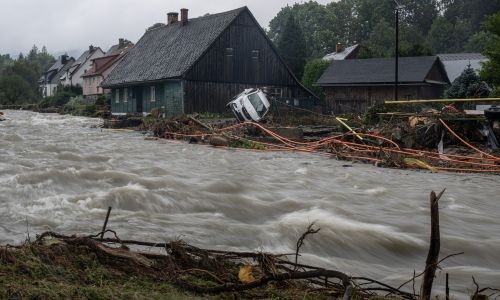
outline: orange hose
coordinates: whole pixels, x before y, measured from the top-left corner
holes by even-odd
[[[476,151],[481,154],[491,158],[498,161],[500,158],[489,154],[479,149],[468,143],[457,135],[442,119],[439,119],[440,121],[447,130],[455,137],[459,140],[465,145]]]
[[[235,139],[251,141],[266,148],[267,149],[250,149],[258,152],[281,151],[298,151],[326,155],[334,155],[346,159],[356,159],[369,161],[377,163],[382,163],[385,161],[372,157],[359,155],[368,155],[377,153],[384,151],[401,155],[406,156],[437,161],[443,161],[450,164],[474,166],[479,168],[471,168],[432,166],[438,170],[464,172],[493,173],[500,173],[500,166],[496,164],[486,163],[482,163],[486,158],[471,157],[455,154],[445,154],[447,159],[442,159],[440,153],[431,151],[410,149],[401,149],[398,144],[387,138],[375,134],[363,133],[356,133],[363,137],[368,137],[387,142],[392,147],[367,145],[361,143],[351,142],[340,140],[344,137],[353,136],[353,133],[347,133],[325,138],[314,142],[304,142],[294,141],[279,135],[258,123],[250,122],[243,122],[217,130],[220,132],[228,132],[243,127],[251,126],[255,127],[281,143],[281,145],[272,143],[261,142],[234,136]],[[500,158],[484,152],[468,143],[462,139],[455,133],[440,119],[445,128],[465,145],[478,153],[496,161],[500,161]],[[351,154],[345,152],[329,153],[319,149],[332,144],[336,144],[344,146]],[[195,137],[210,136],[215,134],[201,134],[193,135],[170,132],[165,132],[165,134],[187,137]]]

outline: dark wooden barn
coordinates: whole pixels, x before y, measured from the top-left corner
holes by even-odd
[[[168,24],[158,24],[150,28],[104,81],[102,86],[111,90],[112,113],[146,113],[157,107],[168,117],[185,113],[204,112],[227,112],[226,104],[237,94],[246,88],[265,87],[275,96],[294,99],[293,103],[297,105],[301,99],[314,99],[313,95],[301,85],[278,55],[274,46],[246,6],[232,11],[188,19],[188,9],[182,9],[180,21],[177,13],[168,13]]]
[[[395,94],[395,58],[376,58],[374,59],[362,59],[334,61],[315,84],[324,88],[325,94],[325,102],[324,109],[326,113],[342,114],[347,113],[363,113],[371,106],[378,103],[382,103],[387,100],[394,100]],[[442,98],[446,86],[449,82],[446,72],[439,58],[435,56],[427,56],[425,57],[407,57],[399,58],[398,87],[398,100],[423,99],[435,99]]]

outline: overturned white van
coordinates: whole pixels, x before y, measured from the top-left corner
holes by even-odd
[[[245,89],[243,92],[234,97],[227,105],[232,111],[236,117],[240,122],[250,121],[259,122],[266,115],[270,108],[270,104],[265,93],[260,89]]]

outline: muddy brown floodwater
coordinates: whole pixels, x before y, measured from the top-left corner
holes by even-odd
[[[108,206],[114,207],[107,227],[117,231],[120,238],[163,242],[181,238],[191,244],[204,248],[294,253],[297,239],[310,222],[317,221],[320,232],[307,238],[298,261],[341,271],[356,276],[365,276],[398,286],[423,269],[428,249],[430,224],[428,193],[448,188],[440,202],[441,242],[441,257],[461,251],[465,254],[445,260],[435,282],[435,293],[444,294],[445,272],[450,274],[451,291],[455,298],[464,298],[475,290],[472,275],[482,287],[500,287],[500,181],[498,175],[479,175],[384,169],[365,164],[348,163],[320,155],[292,152],[264,153],[245,150],[222,149],[170,140],[146,141],[140,132],[106,130],[99,128],[102,120],[23,111],[5,111],[6,121],[0,122],[0,243],[20,243],[28,237],[50,229],[65,234],[92,234],[100,232]]]

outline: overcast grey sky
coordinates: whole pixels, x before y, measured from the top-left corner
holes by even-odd
[[[101,47],[105,52],[122,37],[135,42],[141,37],[147,27],[159,22],[166,22],[167,12],[174,11],[179,12],[180,8],[189,8],[189,18],[201,16],[207,13],[216,13],[230,10],[247,5],[262,27],[268,27],[269,22],[285,5],[304,2],[297,0],[188,0],[177,1],[157,0],[46,0],[0,0],[0,54],[10,54],[16,57],[22,51],[25,55],[35,43],[40,48],[45,45],[49,53],[56,55],[65,52],[74,54],[87,48],[90,44]],[[317,0],[318,3],[325,4],[333,0]]]

